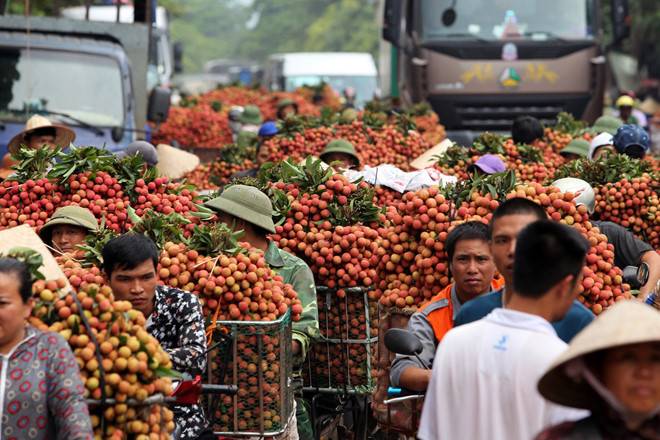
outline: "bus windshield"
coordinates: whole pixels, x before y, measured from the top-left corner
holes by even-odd
[[[20,116],[16,112],[29,108],[33,111],[45,110],[64,113],[95,126],[122,126],[124,122],[124,93],[122,83],[122,76],[119,64],[111,58],[73,52],[40,50],[31,49],[28,57],[25,49],[0,48],[0,83],[4,85],[0,91],[0,117],[6,119],[12,116]]]
[[[308,86],[313,87],[318,85],[323,82],[327,83],[339,96],[348,88],[354,88],[357,103],[363,104],[373,99],[377,91],[377,82],[376,78],[371,76],[351,75],[303,75],[301,76],[287,76],[286,81],[285,90],[293,92],[297,87]]]
[[[595,23],[593,7],[593,0],[556,0],[552,1],[532,0],[421,0],[418,18],[421,24],[421,37],[422,41],[457,40],[483,40],[492,41],[515,40],[541,41],[548,40],[578,40],[593,39],[595,34]],[[443,13],[452,7],[454,5],[455,21],[448,26],[443,23]]]

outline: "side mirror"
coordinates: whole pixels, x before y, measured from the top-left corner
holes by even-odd
[[[400,41],[401,37],[401,27],[403,12],[403,4],[405,3],[400,0],[386,0],[384,10],[384,17],[382,35],[383,39],[389,42],[396,47],[400,47],[401,45]]]
[[[629,37],[630,33],[630,16],[628,4],[628,0],[612,0],[611,13],[613,28],[613,42],[616,44]]]
[[[406,330],[393,328],[388,330],[385,334],[384,339],[385,346],[391,351],[398,354],[401,354],[410,356],[419,354],[424,350],[421,342],[417,336]]]
[[[173,44],[174,67],[174,72],[179,73],[183,72],[183,42],[177,42]]]
[[[154,87],[149,97],[147,112],[147,120],[156,123],[162,123],[167,119],[170,107],[171,91],[161,87]]]

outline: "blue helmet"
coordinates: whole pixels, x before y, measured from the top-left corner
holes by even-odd
[[[273,135],[277,133],[279,131],[276,126],[275,122],[270,121],[261,125],[261,126],[258,132],[258,136],[262,136]]]

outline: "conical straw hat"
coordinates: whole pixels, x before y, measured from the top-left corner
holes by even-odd
[[[602,400],[588,382],[581,378],[572,379],[567,368],[568,364],[591,353],[616,347],[648,342],[660,342],[660,312],[653,307],[635,300],[624,300],[617,303],[602,314],[573,338],[567,350],[557,358],[540,380],[538,386],[539,392],[550,401],[567,406],[579,408],[591,409]]]
[[[17,154],[20,148],[20,144],[24,143],[24,137],[37,129],[45,127],[51,127],[55,129],[56,133],[54,144],[59,146],[64,149],[68,147],[71,142],[75,139],[75,132],[67,126],[52,124],[48,119],[40,115],[34,115],[27,120],[24,131],[18,134],[12,138],[8,145],[8,151],[12,154]]]
[[[158,154],[159,160],[156,167],[161,175],[170,179],[178,179],[182,177],[187,173],[195,169],[200,164],[200,160],[197,155],[181,150],[165,144],[158,144],[156,148]]]

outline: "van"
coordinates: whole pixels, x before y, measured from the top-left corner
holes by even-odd
[[[316,86],[323,82],[327,83],[339,96],[348,88],[354,88],[356,96],[356,102],[361,106],[378,96],[378,74],[372,54],[366,53],[336,52],[302,52],[300,53],[285,53],[272,55],[268,58],[265,70],[264,81],[265,86],[273,91],[277,90],[291,92],[302,86]]]

